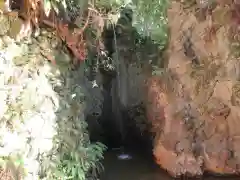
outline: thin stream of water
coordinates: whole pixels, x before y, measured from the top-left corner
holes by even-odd
[[[122,64],[121,63],[119,59],[119,53],[117,43],[117,38],[115,30],[113,30],[114,36],[113,40],[114,38],[115,53],[113,59],[114,57],[114,62],[116,62],[117,78],[116,76],[117,86],[112,88],[116,88],[116,94],[117,101],[115,105],[117,109],[118,113],[116,114],[117,116],[117,120],[116,118],[117,123],[119,126],[120,133],[121,137],[121,142],[123,143],[125,138],[124,133],[123,118],[121,110],[121,106],[125,106],[126,104],[126,91],[125,91],[121,88],[127,88],[122,85],[121,78],[125,75],[123,74],[122,73],[122,69],[124,65]],[[121,150],[124,151],[124,149]]]

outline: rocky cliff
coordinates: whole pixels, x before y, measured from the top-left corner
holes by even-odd
[[[159,76],[155,76],[148,79],[146,104],[147,108],[148,120],[152,125],[152,130],[155,134],[154,151],[154,155],[158,164],[174,176],[183,174],[194,175],[199,175],[206,171],[221,174],[236,174],[240,171],[239,167],[240,161],[239,156],[240,144],[239,137],[240,131],[237,127],[240,122],[239,95],[239,74],[238,39],[237,3],[230,1],[205,1],[205,5],[203,1],[176,1],[172,0],[168,11],[169,41],[167,62],[163,75]]]

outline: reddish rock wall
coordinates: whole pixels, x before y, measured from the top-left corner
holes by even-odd
[[[186,8],[186,4],[178,1],[172,1],[168,13],[170,33],[170,41],[168,49],[168,62],[165,73],[159,77],[152,77],[148,79],[147,90],[147,109],[148,119],[152,124],[152,130],[155,134],[154,155],[158,164],[172,175],[177,176],[182,174],[195,175],[201,174],[205,171],[209,171],[221,174],[233,174],[240,172],[240,143],[239,138],[240,130],[238,127],[240,124],[239,92],[239,58],[233,56],[232,38],[229,38],[237,24],[229,21],[234,13],[232,13],[232,5],[222,1],[206,13],[204,10],[207,19],[199,18],[199,10],[195,6]]]

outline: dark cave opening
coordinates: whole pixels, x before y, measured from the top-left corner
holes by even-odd
[[[95,142],[99,141],[107,146],[107,150],[104,154],[104,158],[102,162],[104,169],[100,174],[100,180],[133,180],[131,179],[139,180],[146,177],[146,180],[154,180],[154,178],[158,178],[159,180],[160,174],[165,180],[169,180],[168,175],[164,172],[155,164],[152,152],[152,141],[151,134],[147,132],[143,133],[136,124],[136,122],[134,119],[134,115],[139,116],[137,109],[141,108],[144,109],[141,104],[137,107],[132,108],[131,114],[128,109],[123,108],[120,104],[114,107],[118,107],[120,112],[120,117],[115,117],[119,115],[119,114],[115,114],[112,105],[113,101],[112,99],[114,98],[111,93],[112,85],[112,78],[106,75],[105,80],[106,80],[103,84],[103,91],[102,91],[104,98],[102,109],[102,113],[98,120],[101,128],[93,128],[92,132],[90,132],[90,138],[92,142],[95,141]],[[131,159],[127,160],[122,160],[118,158],[122,154],[130,155]],[[122,120],[123,128],[124,132],[121,131],[118,120]],[[98,132],[94,131],[97,130]]]
[[[102,106],[102,112],[101,116],[97,120],[98,124],[96,125],[99,127],[91,127],[92,131],[89,131],[90,135],[90,139],[94,142],[99,141],[106,145],[109,150],[122,147],[129,149],[133,149],[148,152],[152,154],[152,138],[151,133],[146,131],[142,132],[136,124],[135,117],[140,115],[140,113],[144,113],[144,108],[142,104],[135,107],[128,108],[124,108],[121,104],[116,105],[118,113],[116,113],[116,110],[113,110],[114,106],[113,105],[113,97],[111,92],[112,88],[112,81],[114,77],[108,75],[104,75],[103,88],[102,92],[104,100]],[[120,124],[121,123],[117,121],[121,121],[123,130],[121,130]],[[90,124],[90,126],[97,126],[94,124]],[[138,112],[140,108],[142,112]],[[91,122],[91,120],[87,120],[87,122]],[[92,116],[87,117],[91,118]],[[130,111],[131,108],[131,113]]]

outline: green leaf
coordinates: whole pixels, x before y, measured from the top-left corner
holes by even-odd
[[[74,167],[72,167],[72,177],[76,177],[77,175],[77,169]]]
[[[85,179],[85,175],[84,171],[80,168],[78,168],[78,175],[79,179],[82,179],[80,180]]]
[[[55,173],[56,176],[60,178],[63,178],[64,177],[64,173],[62,171],[56,170]]]
[[[23,165],[24,164],[24,160],[21,158],[22,159],[18,159],[15,161],[15,165],[18,166]]]

